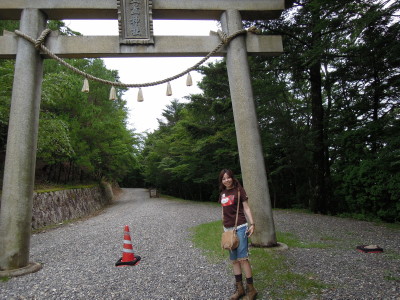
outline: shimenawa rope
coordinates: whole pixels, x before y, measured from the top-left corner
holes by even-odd
[[[71,65],[59,57],[48,49],[44,44],[45,41],[52,30],[46,28],[36,40],[29,36],[18,30],[15,30],[15,33],[19,36],[34,44],[36,49],[41,50],[50,57],[58,61],[58,62],[74,72],[88,79],[116,87],[135,88],[154,86],[166,83],[181,77],[187,74],[191,71],[195,70],[212,56],[219,50],[224,46],[229,44],[231,40],[232,40],[238,36],[244,34],[248,32],[257,33],[257,30],[254,26],[247,29],[243,29],[236,32],[229,36],[224,32],[218,30],[218,36],[220,37],[221,41],[217,46],[202,59],[197,63],[191,67],[182,72],[178,74],[162,80],[152,82],[136,84],[135,83],[127,84],[119,82],[115,82],[99,78],[82,71]]]

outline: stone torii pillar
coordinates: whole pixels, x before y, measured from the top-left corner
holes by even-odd
[[[42,58],[46,56],[39,53],[31,43],[9,32],[0,37],[0,58],[16,59],[3,186],[0,214],[0,276],[8,276],[5,270],[12,272],[11,276],[24,274],[37,270],[40,265],[29,262],[32,204],[38,128],[42,72]],[[71,19],[118,19],[119,10],[126,4],[146,3],[145,9],[152,7],[152,14],[155,19],[184,20],[221,20],[225,32],[230,35],[242,28],[241,19],[252,20],[278,17],[291,0],[203,0],[199,1],[183,0],[72,0],[68,1],[60,0],[0,0],[0,19],[9,20],[21,20],[20,31],[34,38],[38,37],[44,29],[46,18],[53,20]],[[218,56],[227,55],[227,66],[243,180],[249,197],[257,228],[252,240],[254,244],[261,246],[276,246],[276,240],[258,124],[251,86],[247,55],[255,54],[268,55],[277,55],[283,52],[281,36],[247,35],[246,37],[240,36],[231,41],[226,50],[221,49],[213,55]],[[55,34],[46,38],[46,44],[52,52],[63,58],[146,57],[204,56],[211,50],[209,45],[217,45],[220,41],[217,35],[204,36],[157,36],[155,40],[143,38],[148,45],[132,46],[127,39],[116,36],[63,36]]]
[[[18,42],[18,48],[16,58],[10,114],[5,165],[5,170],[3,184],[3,190],[0,215],[0,270],[19,269],[21,273],[33,271],[40,268],[40,264],[29,263],[29,255],[31,231],[32,205],[37,143],[41,89],[43,74],[43,59],[32,43],[20,38]],[[39,9],[23,9],[21,16],[20,29],[32,36],[38,37],[45,27],[46,21],[45,15]]]
[[[230,42],[227,49],[226,61],[235,125],[243,182],[250,200],[249,202],[256,225],[256,229],[252,237],[252,241],[253,245],[258,246],[269,247],[277,245],[270,198],[267,180],[258,122],[251,83],[245,40],[243,36],[239,36]],[[229,35],[243,28],[240,12],[236,10],[228,10],[223,13],[221,17],[221,23],[223,31]]]

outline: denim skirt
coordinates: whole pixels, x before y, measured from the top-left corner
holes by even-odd
[[[230,259],[231,261],[242,260],[248,259],[248,238],[246,232],[248,228],[247,224],[244,224],[237,228],[237,233],[239,240],[239,247],[234,250],[230,250],[230,255],[229,253]]]

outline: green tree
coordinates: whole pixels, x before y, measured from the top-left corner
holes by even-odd
[[[8,123],[10,107],[12,87],[13,83],[14,64],[14,60],[0,59],[0,124],[0,146],[1,160],[0,167],[2,171],[3,169],[4,158],[5,152],[6,142],[8,130]],[[15,21],[8,21],[0,20],[0,35],[3,35],[4,30],[13,31],[19,27],[19,22]]]
[[[166,120],[159,120],[160,128],[147,137],[144,149],[145,165],[145,178],[149,185],[154,185],[168,193],[190,199],[203,200],[216,199],[216,184],[218,172],[223,168],[229,167],[238,170],[239,166],[238,153],[231,105],[226,70],[225,62],[217,62],[201,69],[205,76],[199,86],[205,90],[203,94],[188,96],[190,102],[185,104],[179,103],[175,100],[164,111],[163,115]]]
[[[86,94],[81,92],[83,78],[52,60],[46,60],[44,64],[44,73],[38,143],[37,179],[41,180],[62,181],[71,181],[99,179],[104,177],[114,181],[121,180],[132,169],[131,165],[138,166],[136,144],[140,142],[135,133],[127,128],[127,114],[126,103],[120,99],[125,89],[118,89],[118,101],[109,101],[108,96],[110,87],[96,82],[91,83],[90,92]],[[0,142],[1,150],[5,149],[14,67],[14,60],[0,60],[0,81],[1,85],[0,96]],[[98,77],[114,81],[118,79],[118,71],[108,70],[101,59],[72,59],[67,61],[77,68]],[[80,35],[67,27],[62,21],[52,20],[46,25],[53,30],[57,30],[63,35]],[[0,21],[0,29],[14,30],[18,28],[18,22],[10,22]]]
[[[314,212],[349,213],[378,217],[390,221],[398,221],[399,211],[399,139],[396,133],[399,129],[398,117],[399,79],[399,25],[398,18],[399,4],[391,1],[343,1],[310,0],[294,2],[294,7],[284,13],[280,20],[254,22],[266,33],[284,35],[285,54],[277,57],[257,57],[249,59],[269,182],[275,207],[300,207],[311,208]],[[193,199],[206,196],[209,190],[215,190],[215,177],[220,168],[228,166],[240,173],[232,112],[225,64],[221,62],[201,68],[204,77],[199,85],[204,93],[188,97],[190,101],[179,109],[168,109],[166,121],[160,121],[160,128],[146,138],[143,154],[145,164],[144,169],[147,182],[177,193],[183,193]]]
[[[356,20],[353,33],[344,41],[347,47],[343,49],[344,56],[336,61],[334,76],[340,78],[332,87],[341,98],[332,108],[337,114],[335,131],[340,133],[332,137],[332,165],[334,172],[335,185],[339,187],[335,194],[340,211],[351,212],[356,214],[382,218],[388,221],[394,221],[399,220],[400,208],[397,185],[400,180],[400,170],[397,166],[399,141],[394,131],[399,130],[397,105],[399,97],[400,81],[399,71],[400,61],[396,54],[400,49],[399,37],[400,33],[398,12],[400,8],[399,3],[384,1],[366,3],[361,17]]]
[[[42,110],[56,115],[60,119],[68,124],[71,144],[74,151],[72,157],[65,157],[66,161],[79,167],[80,172],[97,179],[104,177],[115,180],[121,180],[127,172],[134,152],[133,148],[135,143],[134,133],[126,128],[127,112],[124,100],[110,101],[108,97],[110,87],[96,82],[90,83],[90,93],[81,93],[83,79],[79,76],[52,61],[46,61],[46,74],[43,81]],[[94,76],[114,81],[118,73],[106,69],[102,60],[98,59],[91,60],[68,60],[72,65]],[[124,90],[119,90],[120,97]]]

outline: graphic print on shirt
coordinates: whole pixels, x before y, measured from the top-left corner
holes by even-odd
[[[226,196],[225,195],[224,193],[221,198],[221,205],[224,206],[229,206],[234,204],[234,195],[230,195]]]

